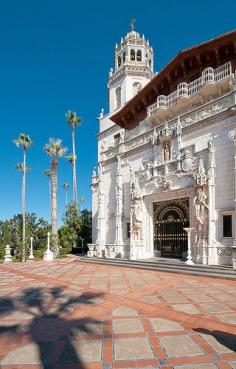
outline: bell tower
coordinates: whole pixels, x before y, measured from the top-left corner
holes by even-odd
[[[125,37],[121,39],[120,44],[116,44],[115,48],[114,69],[112,67],[109,73],[108,90],[109,88],[109,112],[111,113],[119,109],[125,105],[127,101],[131,99],[135,95],[151,80],[154,75],[153,70],[153,48],[149,46],[149,41],[145,39],[144,35],[141,37],[139,33],[134,30],[135,19],[132,19],[130,26],[131,28]]]

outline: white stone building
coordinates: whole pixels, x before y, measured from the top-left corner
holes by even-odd
[[[194,228],[191,234],[191,252],[194,263],[213,264],[232,264],[232,248],[236,234],[236,41],[236,30],[178,53],[159,73],[153,73],[153,50],[143,36],[132,30],[125,37],[115,49],[115,68],[110,70],[108,86],[109,92],[109,113],[105,115],[102,108],[99,118],[100,131],[98,135],[98,168],[94,170],[92,178],[93,244],[89,245],[89,256],[113,258],[141,259],[156,256],[164,257],[185,258],[187,253],[187,234],[183,228],[188,227]]]

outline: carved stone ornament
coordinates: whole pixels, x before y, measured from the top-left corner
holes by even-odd
[[[169,137],[167,138],[171,137],[173,132],[172,129],[170,129],[167,123],[163,126],[165,127],[161,130],[161,137]]]
[[[235,143],[236,141],[236,128],[232,130],[231,130],[228,135],[228,138]]]
[[[224,100],[218,103],[214,103],[203,109],[199,110],[196,112],[190,114],[186,117],[182,119],[182,126],[184,127],[188,126],[215,115],[226,109],[228,106],[227,102],[228,101]]]
[[[196,188],[196,195],[194,199],[195,212],[197,220],[201,223],[203,223],[206,215],[206,210],[210,208],[209,207],[206,201],[207,199],[206,188],[202,187],[204,186],[200,186]]]
[[[141,237],[142,222],[141,207],[140,200],[138,199],[134,199],[134,201],[132,205],[131,206],[131,236],[133,241],[140,241]]]
[[[130,168],[130,195],[132,200],[139,199],[141,199],[142,196],[141,191],[139,184],[138,179],[135,175],[134,170],[133,172],[131,165]]]
[[[204,166],[202,157],[201,159],[200,157],[199,159],[194,172],[193,175],[194,178],[197,185],[202,186],[206,184],[207,182],[207,177]]]
[[[217,250],[217,254],[220,256],[230,256],[228,257],[232,256],[232,251],[231,247],[218,247]]]
[[[190,151],[186,150],[185,151],[183,155],[182,168],[182,170],[185,172],[191,172],[193,168],[193,161]]]

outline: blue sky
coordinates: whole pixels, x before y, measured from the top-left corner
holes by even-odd
[[[98,1],[60,0],[0,0],[0,131],[1,135],[0,156],[0,219],[8,218],[21,210],[21,175],[15,170],[15,164],[21,161],[21,151],[12,145],[12,140],[22,132],[29,134],[35,143],[28,153],[28,160],[31,170],[27,176],[27,210],[49,219],[49,200],[47,179],[43,175],[43,170],[50,166],[49,159],[42,149],[49,137],[60,137],[71,152],[71,133],[65,122],[65,113],[68,109],[76,111],[83,119],[83,123],[76,133],[76,142],[78,153],[78,193],[86,198],[85,207],[91,208],[90,182],[92,169],[97,160],[96,137],[98,130],[97,116],[102,106],[107,112],[107,83],[108,71],[113,65],[114,46],[129,29],[129,22],[132,17],[137,18],[136,30],[146,35],[154,49],[155,57],[155,71],[159,70],[180,50],[202,42],[235,28],[236,1],[232,0],[222,2],[218,0],[178,1],[171,0],[167,1],[128,1],[122,0],[115,2],[102,0]],[[62,186],[64,182],[69,182],[71,198],[71,168],[65,159],[61,159],[58,166],[59,182],[58,206],[60,218],[64,210],[65,198]]]

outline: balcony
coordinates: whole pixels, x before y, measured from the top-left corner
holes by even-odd
[[[216,97],[225,92],[230,88],[230,82],[233,75],[232,70],[231,63],[229,62],[215,69],[210,67],[205,69],[200,77],[190,83],[183,82],[178,85],[176,90],[167,96],[163,95],[159,95],[156,102],[148,107],[147,112],[148,116],[153,117],[157,123],[172,117],[174,115],[179,113],[192,104],[196,105],[202,103],[202,98],[207,100],[210,97]]]

